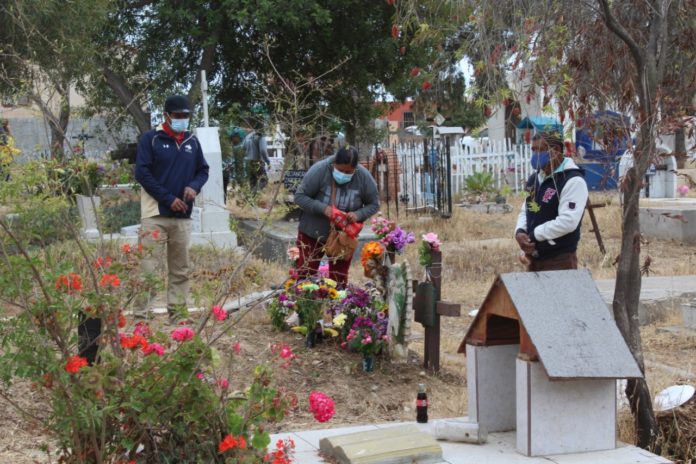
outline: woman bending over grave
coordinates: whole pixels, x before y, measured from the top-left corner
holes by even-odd
[[[306,174],[294,197],[296,204],[303,210],[299,224],[297,242],[300,254],[296,267],[299,280],[316,276],[322,257],[326,254],[329,258],[329,277],[343,287],[347,284],[349,268],[357,243],[357,235],[362,227],[362,223],[379,211],[379,197],[376,182],[367,169],[358,164],[358,153],[356,149],[347,145],[338,150],[335,155],[314,164]]]

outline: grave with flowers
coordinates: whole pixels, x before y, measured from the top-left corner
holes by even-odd
[[[404,230],[394,222],[379,214],[372,220],[371,229],[378,240],[366,243],[359,254],[365,277],[371,279],[363,287],[350,282],[345,288],[337,288],[337,283],[320,271],[319,276],[298,281],[299,271],[293,267],[282,291],[268,304],[267,309],[274,327],[279,330],[288,329],[306,336],[306,346],[312,348],[324,339],[337,339],[341,348],[361,355],[364,372],[373,372],[375,358],[384,355],[393,363],[407,362],[413,321],[421,322],[425,329],[425,352],[424,367],[432,371],[439,370],[439,316],[459,316],[459,305],[440,301],[441,269],[440,241],[435,233],[424,234],[419,251],[420,263],[425,268],[425,280],[419,283],[413,279],[410,264],[405,260],[397,263],[396,254],[402,254],[408,245],[416,242],[415,235]],[[299,251],[295,246],[286,251],[291,262],[298,263]],[[414,312],[414,300],[419,306],[419,312]]]

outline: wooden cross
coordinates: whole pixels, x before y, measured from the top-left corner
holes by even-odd
[[[592,225],[592,230],[594,233],[600,250],[603,255],[607,253],[604,245],[596,218],[594,213],[594,209],[599,208],[605,207],[607,203],[599,204],[592,204],[589,198],[586,206]]]
[[[441,300],[442,252],[431,251],[432,260],[431,265],[426,267],[427,279],[423,284],[432,284],[432,291],[430,285],[422,285],[414,281],[414,291],[415,295],[414,300],[415,320],[423,325],[425,330],[424,359],[423,368],[435,372],[440,370],[440,316],[460,317],[461,309],[460,304],[443,301]]]

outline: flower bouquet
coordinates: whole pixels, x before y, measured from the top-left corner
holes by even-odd
[[[405,231],[398,226],[396,226],[393,230],[386,235],[380,242],[385,245],[388,252],[395,252],[401,254],[405,248],[407,244],[414,243],[415,241],[415,236],[411,233]]]
[[[372,241],[365,244],[361,253],[361,261],[364,271],[364,275],[369,278],[374,278],[378,276],[383,266],[384,248],[379,242]]]
[[[328,312],[332,318],[333,325],[341,334],[344,339],[347,335],[355,319],[359,316],[367,316],[372,314],[376,302],[369,291],[360,287],[351,284],[345,291],[344,297],[331,303]]]
[[[438,238],[437,234],[430,232],[429,233],[422,235],[423,242],[422,240],[419,250],[419,262],[422,266],[427,267],[432,266],[432,252],[440,252],[441,242]]]
[[[299,282],[289,279],[284,286],[284,290],[269,305],[268,309],[272,324],[281,330],[292,317],[299,319],[299,326],[295,330],[307,335],[307,347],[315,346],[317,332],[323,333],[322,327],[319,323],[323,316],[323,310],[328,301],[339,299],[342,295],[336,288],[336,282],[327,278],[316,281],[310,280]]]
[[[409,233],[400,228],[395,222],[383,217],[381,213],[378,213],[377,217],[371,221],[371,228],[381,243],[385,247],[391,262],[394,263],[395,259],[395,253],[401,254],[407,245],[415,242],[415,236],[411,233]]]
[[[395,229],[396,223],[384,217],[380,211],[376,217],[371,220],[371,230],[377,237],[381,241],[389,233]]]
[[[375,321],[368,317],[359,316],[355,320],[352,325],[351,329],[346,338],[346,343],[348,347],[355,351],[360,352],[363,356],[363,370],[370,373],[373,369],[374,363],[374,356],[380,354],[388,339],[386,332],[387,328],[386,317],[383,315],[382,319]]]

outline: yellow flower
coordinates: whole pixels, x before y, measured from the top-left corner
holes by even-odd
[[[285,282],[284,287],[285,291],[288,291],[292,286],[295,282],[293,279],[289,279]]]
[[[324,278],[323,280],[326,285],[330,287],[335,289],[337,285],[337,282],[334,280],[328,278]]]
[[[338,315],[332,321],[335,326],[340,328],[344,325],[347,318],[348,317],[344,314],[342,313]]]
[[[339,296],[339,292],[334,288],[330,288],[329,291],[329,297],[332,299],[337,299]]]

